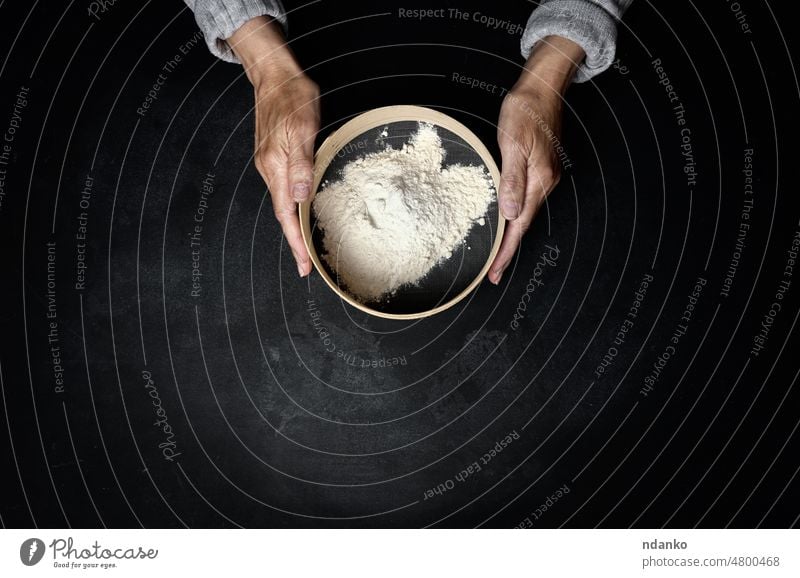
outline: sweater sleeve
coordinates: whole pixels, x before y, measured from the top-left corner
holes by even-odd
[[[279,21],[284,28],[286,27],[286,13],[280,0],[183,0],[194,13],[196,20],[210,50],[214,55],[228,62],[239,62],[226,41],[242,24],[255,17],[264,15],[272,17]]]
[[[549,35],[564,37],[580,45],[586,54],[586,58],[575,75],[575,82],[584,82],[608,68],[614,60],[617,33],[616,24],[633,0],[541,0],[539,7],[534,11],[529,19],[521,41],[521,53],[526,59],[537,42]]]

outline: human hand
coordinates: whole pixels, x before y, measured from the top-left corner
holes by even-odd
[[[259,17],[250,20],[238,29],[228,41],[231,47],[244,66],[255,92],[255,164],[269,190],[275,215],[282,228],[295,260],[301,277],[310,274],[311,262],[301,233],[296,204],[309,198],[313,178],[314,141],[320,122],[318,86],[305,75],[285,41],[278,23],[267,17]]]
[[[502,158],[502,168],[498,199],[501,212],[508,221],[499,250],[490,268],[488,276],[491,283],[498,284],[521,242],[522,237],[528,229],[545,198],[556,185],[560,177],[560,161],[556,150],[559,145],[563,95],[585,54],[580,46],[565,38],[550,36],[543,39],[532,52],[518,81],[503,101],[498,122],[498,141]]]

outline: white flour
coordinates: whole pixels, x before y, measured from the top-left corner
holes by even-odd
[[[314,199],[313,207],[324,236],[324,259],[337,273],[349,292],[362,301],[374,301],[391,294],[404,285],[418,283],[435,266],[449,257],[464,240],[474,223],[484,225],[483,216],[495,195],[492,179],[484,167],[458,165],[442,166],[445,154],[440,137],[432,125],[420,123],[419,128],[408,144],[399,149],[386,148],[350,162],[343,168],[341,180],[324,184]]]

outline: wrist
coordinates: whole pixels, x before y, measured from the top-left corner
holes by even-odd
[[[244,23],[227,41],[242,64],[251,83],[255,86],[279,77],[295,76],[302,74],[302,70],[285,39],[279,22],[267,16],[259,16]]]
[[[525,64],[524,69],[515,88],[540,92],[544,96],[560,97],[566,92],[578,68],[585,57],[585,53],[581,46],[569,39],[557,36],[549,36],[542,39],[534,48]]]

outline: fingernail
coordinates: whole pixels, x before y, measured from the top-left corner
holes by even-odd
[[[293,186],[292,193],[295,200],[299,202],[305,201],[309,195],[310,191],[310,186],[306,183],[298,183]]]
[[[297,266],[298,273],[301,278],[304,277],[304,271],[302,265],[298,263]]]
[[[504,200],[501,205],[502,212],[504,217],[508,220],[512,220],[516,219],[519,215],[520,208],[518,203],[511,200]]]

